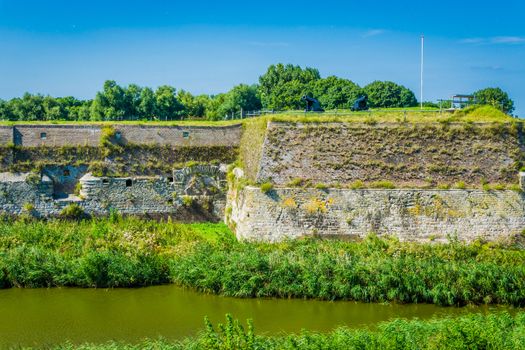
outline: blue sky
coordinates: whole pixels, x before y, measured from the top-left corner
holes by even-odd
[[[419,36],[425,34],[425,101],[446,98],[455,93],[467,93],[489,86],[499,86],[508,92],[516,105],[516,114],[525,118],[525,28],[523,21],[525,2],[513,0],[496,3],[485,1],[292,1],[137,1],[131,0],[51,1],[0,0],[0,99],[20,96],[26,91],[57,96],[72,95],[81,98],[92,98],[106,79],[113,79],[122,84],[134,83],[154,87],[167,84],[196,93],[216,93],[226,91],[237,83],[254,83],[270,64],[281,62],[319,68],[322,76],[335,75],[351,79],[361,85],[377,80],[392,80],[411,88],[419,98]]]

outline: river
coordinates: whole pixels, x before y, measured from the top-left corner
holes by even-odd
[[[206,314],[213,323],[224,321],[226,312],[243,321],[249,318],[253,319],[257,334],[277,334],[295,332],[305,329],[324,332],[343,325],[350,327],[374,326],[379,322],[397,318],[414,318],[427,319],[434,316],[457,315],[472,312],[487,312],[502,307],[468,307],[462,308],[442,307],[426,304],[412,304],[406,305],[351,302],[335,302],[304,300],[272,299],[240,299],[203,294],[170,285],[133,289],[80,289],[76,288],[24,289],[13,288],[0,291],[0,347],[53,345],[69,341],[73,343],[91,342],[96,343],[114,340],[134,343],[145,338],[156,338],[179,339],[190,336],[203,329],[203,319]]]

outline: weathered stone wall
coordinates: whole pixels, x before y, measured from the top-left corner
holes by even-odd
[[[364,182],[391,181],[398,187],[435,187],[439,184],[452,185],[460,180],[470,187],[481,187],[481,182],[500,183],[515,183],[517,170],[524,165],[524,137],[520,124],[460,123],[455,124],[425,123],[394,123],[372,124],[348,123],[290,123],[272,122],[268,124],[256,178],[257,182],[271,181],[278,186],[285,186],[293,180],[309,181],[312,185],[317,183],[346,185],[358,180]]]
[[[53,189],[52,181],[46,176],[41,177],[28,173],[0,173],[0,211],[10,214],[18,215],[25,211],[33,212],[35,207],[42,203],[47,203],[52,201]]]
[[[332,189],[323,190],[302,188],[283,188],[275,189],[266,194],[256,187],[246,187],[241,190],[231,189],[228,198],[227,210],[230,214],[227,220],[235,229],[238,239],[272,241],[316,235],[323,237],[336,236],[340,238],[362,238],[372,232],[381,235],[393,235],[404,241],[447,241],[450,237],[465,241],[472,241],[478,238],[491,241],[519,234],[525,229],[525,199],[523,193],[512,191],[449,190],[442,190]]]
[[[36,124],[34,125],[18,125],[14,126],[14,144],[21,146],[31,147],[46,146],[97,146],[100,144],[101,130],[100,126],[90,125],[43,125]]]
[[[111,210],[130,215],[171,215],[179,219],[202,220],[222,220],[226,199],[225,167],[200,165],[193,167],[177,170],[169,177],[140,177],[118,178],[95,177],[87,174],[78,179],[81,186],[79,196],[69,193],[56,192],[56,185],[61,181],[62,172],[69,169],[59,167],[47,169],[50,176],[39,176],[29,173],[20,174],[0,173],[0,212],[15,215],[19,215],[23,213],[37,217],[47,217],[58,216],[65,207],[74,203],[80,206],[89,215],[108,215]],[[76,168],[68,175],[74,178],[80,174],[82,169]]]
[[[154,144],[178,146],[235,146],[239,145],[242,128],[238,125],[219,127],[176,126],[133,125],[115,125],[115,130],[121,132],[121,139],[124,144],[128,143],[139,144]]]
[[[4,146],[15,143],[13,141],[13,127],[9,126],[0,126],[0,146]]]
[[[119,142],[137,144],[150,144],[177,146],[238,146],[242,130],[241,125],[236,125],[220,127],[176,126],[134,125],[114,124],[113,126],[118,133]],[[30,147],[47,146],[55,147],[66,146],[99,146],[102,133],[102,126],[93,124],[73,124],[69,125],[33,124],[4,127],[0,127],[0,145],[6,145],[10,143],[20,146]]]

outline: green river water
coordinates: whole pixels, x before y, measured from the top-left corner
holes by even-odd
[[[482,307],[448,308],[425,304],[410,305],[275,299],[239,299],[203,294],[168,285],[136,289],[88,289],[66,288],[42,289],[13,289],[0,290],[0,347],[25,346],[40,346],[62,343],[68,340],[74,343],[91,342],[97,343],[115,340],[134,343],[144,338],[164,337],[170,339],[178,339],[192,335],[203,329],[203,319],[206,314],[212,322],[223,322],[226,312],[243,321],[249,318],[253,319],[257,334],[279,334],[299,331],[303,328],[316,331],[329,331],[340,325],[352,327],[374,326],[379,322],[397,318],[414,318],[427,319],[433,316],[456,315],[472,312],[487,312],[497,308]]]

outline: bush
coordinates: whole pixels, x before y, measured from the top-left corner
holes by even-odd
[[[114,145],[113,142],[115,141],[116,131],[113,126],[109,125],[106,125],[102,127],[101,132],[100,145],[103,147],[110,147]]]
[[[59,215],[61,218],[68,219],[79,219],[83,218],[87,215],[86,214],[83,208],[79,205],[75,203],[72,203],[63,208]]]
[[[378,181],[370,183],[370,188],[374,188],[389,189],[394,189],[395,187],[395,185],[390,181]]]
[[[182,203],[185,207],[189,207],[188,208],[192,206],[194,202],[193,197],[192,197],[188,195],[185,195],[181,197],[182,201]]]
[[[264,182],[266,183],[261,184],[260,188],[262,193],[268,194],[269,192],[273,190],[273,184],[269,182]]]

